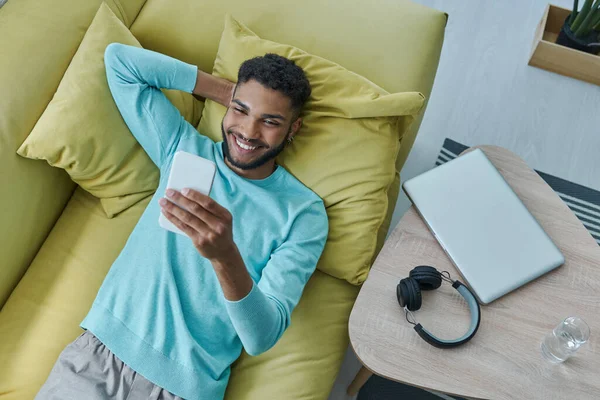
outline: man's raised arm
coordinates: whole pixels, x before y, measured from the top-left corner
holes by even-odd
[[[228,105],[233,92],[234,84],[201,71],[195,66],[157,52],[118,43],[112,43],[107,46],[104,57],[108,82],[112,95],[119,110],[130,130],[155,164],[161,167],[167,155],[178,142],[182,132],[188,124],[178,110],[159,89],[175,89],[194,94]]]

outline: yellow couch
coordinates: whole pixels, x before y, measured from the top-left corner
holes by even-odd
[[[80,331],[78,325],[87,312],[106,274],[148,202],[149,198],[111,219],[107,218],[98,199],[77,187],[63,170],[50,167],[46,162],[27,160],[15,154],[50,101],[102,0],[59,0],[43,2],[36,0],[9,0],[0,10],[0,222],[0,400],[33,398],[46,378],[59,353]],[[348,0],[338,2],[262,0],[251,2],[236,0],[105,0],[144,47],[176,57],[210,72],[215,58],[226,12],[232,13],[262,37],[293,45],[333,61],[369,79],[390,92],[418,91],[429,97],[439,58],[446,20],[443,13],[403,0],[371,2]],[[273,349],[257,357],[250,357],[244,353],[233,367],[226,399],[327,399],[348,345],[347,321],[359,287],[316,270],[292,318],[292,325]],[[399,172],[413,143],[422,113],[402,140],[395,166]],[[399,174],[388,193],[390,204],[395,204],[399,187]],[[193,124],[198,124],[203,104],[195,99]],[[388,227],[394,207],[389,207],[384,226]]]

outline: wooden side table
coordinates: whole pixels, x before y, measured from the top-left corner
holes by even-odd
[[[349,320],[349,334],[352,347],[363,366],[348,389],[349,394],[354,395],[372,374],[417,387],[469,398],[502,399],[600,399],[600,393],[600,248],[579,220],[544,181],[517,156],[505,149],[493,146],[480,146],[503,176],[564,254],[567,261],[564,265],[486,306],[481,307],[482,319],[478,334],[465,345],[451,349],[438,349],[423,341],[408,322],[396,299],[396,285],[416,265],[429,265],[451,272],[452,278],[465,282],[413,207],[408,210],[386,242],[358,296]],[[445,283],[438,290],[423,293],[423,307],[414,314],[420,323],[438,337],[453,338],[462,335],[470,325],[467,304],[449,284]],[[555,365],[545,360],[540,351],[541,339],[564,318],[572,315],[582,317],[591,328],[590,341],[580,348],[577,354],[562,364]]]

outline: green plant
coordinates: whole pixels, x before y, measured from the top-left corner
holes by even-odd
[[[577,38],[582,38],[588,36],[593,30],[600,31],[600,0],[586,0],[579,12],[578,9],[578,0],[574,0],[574,4],[572,12],[568,22],[571,30]]]

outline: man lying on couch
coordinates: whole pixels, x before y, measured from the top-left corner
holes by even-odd
[[[328,220],[322,200],[274,161],[301,127],[300,110],[310,95],[311,89],[302,69],[286,58],[271,54],[249,60],[240,66],[237,85],[202,72],[197,67],[155,52],[112,42],[105,50],[105,59],[108,82],[114,99],[128,127],[161,172],[160,185],[105,279],[89,312],[80,325],[85,331],[63,350],[36,399],[91,399],[162,398],[223,399],[230,373],[230,366],[241,354],[242,346],[249,355],[257,355],[273,347],[290,323],[290,316],[323,250],[328,232]],[[222,123],[223,142],[215,143],[198,133],[161,92],[160,88],[177,89],[211,99],[228,107]],[[180,149],[214,161],[217,169],[210,197],[194,191],[170,192],[163,198],[173,155]],[[159,227],[158,220],[161,212],[188,236],[178,235]],[[178,207],[169,200],[175,200],[191,212]]]

